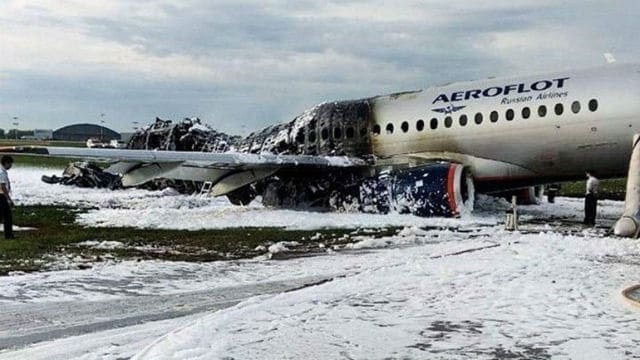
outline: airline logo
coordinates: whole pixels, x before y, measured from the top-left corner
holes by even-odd
[[[444,107],[431,109],[433,111],[446,114],[450,114],[465,108],[466,106],[451,104],[454,102],[466,101],[471,99],[492,98],[503,96],[501,104],[507,104],[530,101],[534,99],[540,100],[567,96],[568,92],[557,92],[564,88],[570,77],[566,77],[549,80],[542,80],[531,83],[510,84],[502,87],[498,86],[481,89],[475,89],[455,92],[448,94],[440,93],[431,104],[445,103],[449,105]]]
[[[465,106],[460,106],[448,105],[447,107],[441,108],[432,109],[432,111],[441,113],[446,114],[448,115],[463,109],[467,107]]]

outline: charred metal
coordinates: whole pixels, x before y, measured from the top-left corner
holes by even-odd
[[[246,205],[260,195],[264,205],[274,207],[331,210],[353,210],[382,213],[393,210],[423,216],[455,216],[468,191],[455,164],[439,163],[408,170],[385,171],[376,167],[322,168],[275,167],[258,173],[241,169],[228,171],[209,183],[208,189],[215,188],[213,193],[226,196],[233,204]],[[307,110],[289,122],[272,126],[243,137],[222,133],[202,124],[200,120],[187,118],[180,122],[156,118],[155,122],[139,130],[126,145],[128,149],[146,150],[185,151],[313,156],[342,156],[364,158],[372,155],[371,127],[373,123],[371,99],[324,103]],[[137,169],[127,165],[124,170],[115,165],[106,170],[84,164],[72,164],[61,178],[44,176],[43,181],[82,186],[121,188],[124,181],[108,171],[132,173]],[[144,183],[141,187],[153,189],[172,187],[183,193],[203,192],[207,188],[203,182],[156,179]]]

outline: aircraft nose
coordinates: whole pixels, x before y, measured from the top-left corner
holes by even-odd
[[[619,219],[616,223],[614,227],[614,235],[622,237],[634,237],[638,232],[638,223],[631,217],[626,216]]]

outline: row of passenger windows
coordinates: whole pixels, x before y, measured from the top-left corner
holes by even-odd
[[[533,110],[529,107],[525,107],[521,109],[520,115],[524,119],[530,119]],[[554,106],[553,111],[556,115],[560,116],[565,113],[565,107],[561,102]],[[547,105],[540,105],[537,109],[537,115],[542,118],[547,116],[548,110]],[[593,112],[597,111],[599,105],[597,99],[591,99],[588,104],[589,111]],[[514,120],[516,115],[515,110],[509,108],[505,113],[505,118],[508,122]],[[574,101],[571,105],[571,111],[575,114],[580,113],[582,106],[579,101]],[[498,111],[492,111],[489,115],[489,121],[493,123],[499,121],[500,115]],[[485,116],[481,113],[476,113],[473,117],[473,121],[479,125],[483,123]],[[459,116],[458,121],[461,126],[466,126],[469,122],[469,117],[465,114]],[[453,126],[453,116],[448,116],[444,118],[444,127],[449,128]],[[429,127],[433,130],[437,129],[440,121],[436,118],[432,118],[429,123]],[[416,123],[416,131],[423,131],[425,126],[424,120],[418,120]],[[394,124],[388,123],[385,128],[386,134],[393,134],[394,130]],[[401,130],[405,133],[409,131],[409,123],[405,121],[401,125]],[[379,135],[381,132],[381,126],[377,123],[373,128],[374,135]]]
[[[344,128],[344,138],[349,139],[354,139],[356,135],[356,128],[351,126]],[[340,126],[333,128],[333,139],[343,139],[343,130]],[[565,114],[565,109],[563,103],[559,103],[554,106],[554,113],[559,116]],[[529,119],[533,111],[528,106],[521,109],[520,115],[524,119]],[[315,143],[317,139],[316,131],[310,128],[307,133],[307,138],[310,143]],[[591,99],[588,104],[589,111],[593,112],[597,111],[599,105],[597,99]],[[505,118],[508,122],[514,120],[516,115],[515,110],[509,108],[505,113]],[[582,106],[579,101],[574,101],[571,105],[571,111],[575,114],[580,113]],[[537,108],[537,113],[539,117],[546,117],[548,113],[547,106],[542,105]],[[320,132],[320,136],[322,140],[328,140],[331,134],[329,128],[323,128]],[[485,116],[481,113],[476,113],[473,117],[473,121],[478,125],[483,123]],[[469,123],[468,115],[464,114],[459,116],[458,121],[460,125],[464,127]],[[492,111],[489,115],[489,121],[495,123],[499,120],[500,114],[496,111]],[[424,120],[421,119],[416,121],[416,130],[420,132],[424,130],[426,125]],[[444,118],[444,127],[448,128],[452,127],[454,121],[452,116],[448,116]],[[436,118],[432,118],[429,122],[429,128],[433,130],[437,129],[440,121]],[[394,134],[394,124],[388,123],[385,128],[387,134]],[[372,129],[375,136],[381,134],[381,125],[375,124]],[[401,125],[402,132],[407,133],[409,130],[409,123],[405,121]],[[362,127],[359,132],[360,138],[365,138],[368,131],[366,127]]]
[[[347,139],[354,139],[356,135],[356,128],[352,126],[344,128],[344,137]],[[312,129],[307,129],[307,138],[310,143],[316,142],[317,138],[316,131]],[[340,127],[334,127],[333,130],[333,139],[343,139],[343,129]],[[328,140],[330,136],[330,132],[329,128],[323,128],[320,132],[320,136],[322,140]],[[361,138],[367,137],[367,127],[362,127],[359,132]]]

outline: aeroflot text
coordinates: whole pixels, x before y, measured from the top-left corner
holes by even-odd
[[[503,87],[491,87],[484,89],[477,89],[465,91],[455,92],[449,96],[446,94],[440,94],[431,104],[435,104],[439,102],[451,102],[462,101],[472,99],[479,99],[483,97],[494,97],[502,95],[504,96],[516,93],[520,94],[532,92],[532,91],[539,92],[545,91],[552,88],[561,89],[565,86],[566,81],[570,79],[569,77],[550,80],[543,80],[528,84],[524,83],[507,85]]]

